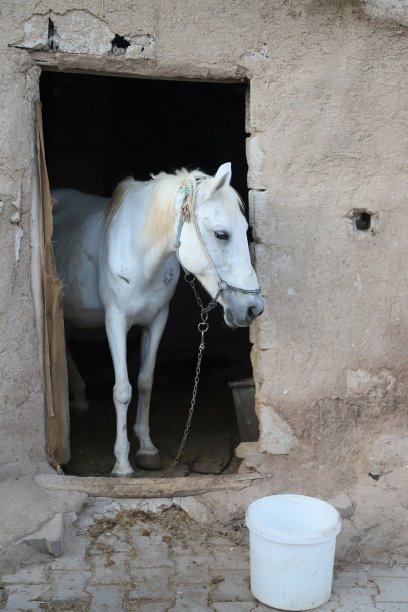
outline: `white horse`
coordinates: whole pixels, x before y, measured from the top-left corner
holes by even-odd
[[[145,183],[127,179],[118,185],[111,200],[84,194],[76,190],[62,189],[54,190],[54,248],[57,270],[64,283],[64,314],[67,327],[94,328],[105,325],[114,367],[115,379],[113,393],[117,422],[117,434],[114,449],[116,460],[112,475],[122,476],[131,474],[127,428],[127,411],[132,391],[128,378],[126,358],[126,340],[129,329],[135,324],[142,327],[140,372],[138,378],[138,404],[135,430],[140,446],[135,457],[139,465],[147,469],[157,469],[160,465],[158,450],[151,442],[149,428],[149,407],[157,349],[168,317],[169,302],[174,293],[180,273],[180,266],[197,277],[209,294],[223,306],[225,321],[229,327],[247,326],[263,312],[263,304],[256,276],[251,264],[246,235],[247,225],[239,196],[230,185],[231,167],[228,162],[221,166],[213,178],[199,171],[188,172],[184,169],[172,174],[162,173]],[[86,406],[84,383],[68,353],[70,385],[74,403],[82,407]]]

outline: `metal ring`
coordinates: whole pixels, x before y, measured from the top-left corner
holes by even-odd
[[[209,328],[209,324],[206,322],[200,322],[198,325],[198,329],[201,333],[205,333],[207,332]]]
[[[219,286],[220,291],[224,291],[225,290],[229,287],[228,286],[227,282],[221,279],[220,279],[218,283],[218,288]]]

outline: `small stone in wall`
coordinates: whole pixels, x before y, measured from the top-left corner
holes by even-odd
[[[11,215],[10,218],[10,222],[13,223],[19,223],[21,219],[21,215],[19,211],[17,211]]]
[[[49,26],[47,17],[43,15],[34,15],[24,23],[24,38],[19,46],[34,50],[45,50],[49,48],[48,37],[48,30]]]
[[[56,15],[52,18],[59,36],[59,51],[64,53],[95,55],[100,56],[111,52],[112,44],[115,34],[107,25],[104,21],[86,12],[75,10],[66,12],[64,15]]]
[[[331,505],[335,507],[339,513],[342,519],[351,519],[355,511],[355,506],[353,502],[347,493],[342,492],[334,498],[330,500]]]
[[[260,409],[260,436],[259,445],[261,452],[273,454],[288,454],[296,442],[296,439],[290,425],[269,406],[262,406]]]

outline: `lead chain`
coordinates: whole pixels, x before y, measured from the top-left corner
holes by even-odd
[[[201,310],[201,317],[203,321],[203,314],[207,314],[205,321],[207,320],[208,314],[212,309],[216,307],[218,298],[227,286],[222,280],[219,284],[219,289],[216,295],[214,296],[206,307],[204,307],[201,299],[195,286],[195,277],[190,273],[186,272],[184,276],[185,281],[190,285],[194,293],[197,303]]]
[[[195,278],[189,279],[187,274],[185,274],[185,280],[189,283],[192,288],[201,311],[201,321],[198,325],[198,330],[201,335],[201,340],[198,351],[194,382],[190,406],[185,428],[179,448],[175,457],[165,472],[166,475],[178,462],[182,454],[190,431],[192,419],[196,402],[196,398],[198,389],[203,352],[205,348],[205,335],[209,328],[208,319],[208,314],[217,304],[218,297],[225,288],[221,287],[216,295],[205,308],[204,306],[194,284]]]

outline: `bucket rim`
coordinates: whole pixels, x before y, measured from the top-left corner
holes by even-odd
[[[336,537],[339,533],[341,529],[341,518],[339,512],[329,503],[321,499],[303,495],[295,494],[277,494],[260,498],[251,503],[247,509],[245,519],[246,525],[250,532],[275,542],[290,544],[312,544],[326,541]],[[332,512],[334,520],[330,526],[320,530],[311,532],[299,531],[287,531],[259,524],[251,518],[251,512],[254,506],[267,499],[276,499],[278,498],[292,501],[299,500],[309,500],[324,506]]]

